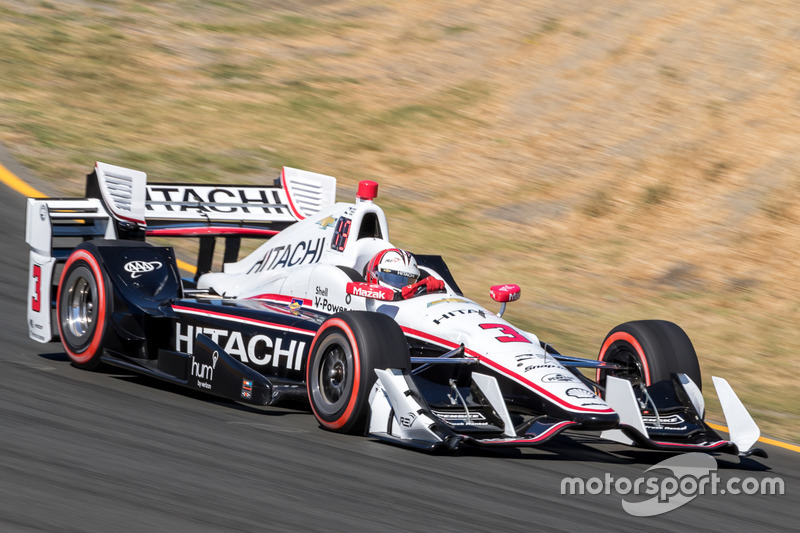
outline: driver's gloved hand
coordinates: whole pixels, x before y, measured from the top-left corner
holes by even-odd
[[[432,276],[428,276],[412,285],[404,287],[402,290],[402,295],[403,299],[411,298],[419,293],[426,292],[430,293],[444,290],[444,282]]]

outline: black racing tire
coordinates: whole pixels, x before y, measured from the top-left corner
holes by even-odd
[[[627,366],[628,370],[597,370],[597,382],[605,388],[606,376],[610,375],[630,380],[634,386],[648,386],[663,380],[671,379],[673,373],[687,374],[702,391],[702,384],[700,367],[695,350],[687,334],[677,325],[671,322],[660,320],[644,320],[624,323],[612,329],[603,342],[598,358],[599,361],[619,363]]]
[[[57,305],[57,320],[60,337],[65,350],[75,366],[90,370],[96,369],[100,364],[111,307],[109,299],[110,292],[110,282],[104,273],[95,255],[90,248],[78,248],[69,256],[63,269],[58,288]]]
[[[389,368],[410,369],[410,359],[407,341],[400,327],[391,317],[379,313],[362,311],[348,311],[333,315],[322,324],[311,345],[306,370],[306,381],[309,400],[314,415],[323,428],[340,433],[365,434],[369,411],[369,394],[377,378],[374,370]]]

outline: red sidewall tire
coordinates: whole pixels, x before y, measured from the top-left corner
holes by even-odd
[[[320,425],[326,429],[342,433],[364,433],[369,415],[369,395],[377,377],[375,369],[397,368],[407,370],[411,367],[407,340],[398,324],[389,316],[374,312],[360,311],[348,311],[334,315],[323,323],[311,344],[306,365],[305,377],[310,406]]]
[[[58,295],[56,309],[57,323],[63,347],[73,363],[77,366],[90,369],[95,367],[99,364],[102,353],[103,341],[107,324],[107,314],[108,308],[106,282],[103,272],[95,256],[86,249],[78,249],[69,256],[65,265],[59,282]],[[90,337],[85,343],[77,344],[71,341],[75,335],[65,330],[64,301],[72,287],[67,286],[76,271],[82,267],[91,273],[93,280],[86,280],[89,285],[93,283],[96,288],[93,295],[97,304],[93,306],[91,330],[87,333]]]
[[[310,402],[314,414],[321,426],[333,431],[346,431],[345,427],[351,419],[359,396],[358,392],[361,381],[361,357],[358,345],[353,331],[346,322],[338,318],[333,318],[326,321],[313,340],[309,353],[313,354],[318,347],[331,335],[339,332],[344,335],[350,345],[353,369],[350,374],[352,378],[347,384],[347,390],[349,398],[343,409],[332,415],[322,413],[320,408],[316,406],[314,401]],[[306,382],[309,386],[309,398],[312,393],[310,384],[316,379],[313,366],[310,360],[306,370]]]
[[[699,388],[702,388],[701,371],[695,350],[688,336],[679,326],[671,322],[662,320],[644,320],[628,322],[617,326],[608,334],[603,343],[598,357],[599,361],[620,363],[627,366],[628,370],[623,371],[598,369],[596,373],[596,381],[604,387],[606,376],[619,374],[635,383],[641,382],[645,386],[650,386],[658,382],[671,379],[674,374],[685,374],[691,378]]]

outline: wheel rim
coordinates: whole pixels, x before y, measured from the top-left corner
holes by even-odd
[[[319,349],[321,355],[312,369],[311,382],[311,391],[316,409],[324,416],[334,416],[347,405],[350,398],[353,378],[353,353],[344,336],[335,332],[322,340]]]
[[[67,297],[67,316],[66,318],[67,326],[71,334],[78,339],[83,339],[91,332],[94,322],[94,295],[90,284],[84,277],[78,277],[69,289]]]
[[[605,387],[605,378],[610,375],[622,379],[629,380],[634,387],[644,387],[646,383],[645,374],[638,356],[632,349],[626,346],[620,346],[604,358],[604,362],[614,363],[625,367],[624,369],[608,370],[604,371],[602,378],[602,383]]]
[[[326,353],[323,359],[320,375],[320,392],[327,403],[334,404],[340,400],[344,392],[347,378],[345,357],[339,346]]]

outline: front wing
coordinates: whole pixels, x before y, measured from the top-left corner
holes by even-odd
[[[580,429],[579,422],[542,416],[524,424],[514,425],[495,377],[472,371],[473,390],[477,391],[478,403],[471,404],[453,394],[453,409],[444,411],[430,406],[417,386],[411,373],[398,369],[376,369],[377,379],[369,398],[371,410],[368,435],[380,440],[425,450],[456,449],[462,446],[510,446],[517,447],[541,445],[568,429]],[[606,400],[620,415],[619,427],[601,432],[602,439],[649,449],[684,452],[691,451],[717,452],[745,456],[754,455],[766,457],[766,452],[753,446],[759,437],[758,428],[727,382],[719,378],[713,378],[731,434],[730,440],[724,440],[702,420],[703,406],[699,390],[687,375],[676,375],[673,384],[687,394],[678,395],[684,399],[683,412],[696,415],[697,430],[682,436],[677,435],[666,439],[659,437],[665,427],[659,421],[668,421],[668,417],[651,417],[646,424],[629,381],[608,377]]]

